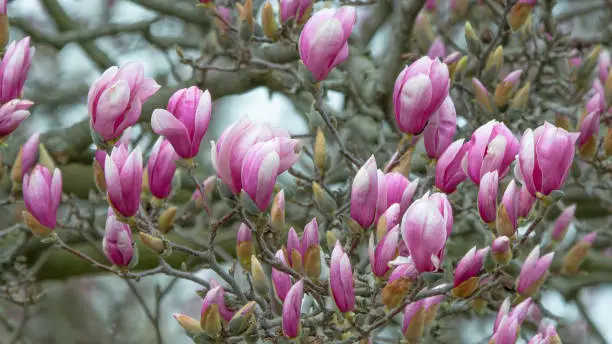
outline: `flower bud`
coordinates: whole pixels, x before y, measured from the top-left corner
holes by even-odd
[[[23,89],[36,48],[30,46],[30,37],[28,36],[18,41],[13,41],[5,50],[0,67],[0,81],[2,85],[2,91],[0,95],[0,104],[5,104],[12,101],[17,102],[23,102],[20,99],[23,93]],[[7,135],[0,129],[0,138]],[[19,120],[15,127],[26,117],[27,115]],[[2,40],[8,38],[0,36]],[[4,26],[8,23],[0,23]],[[4,114],[0,114],[0,118],[2,118]],[[0,127],[5,126],[3,122]]]
[[[147,165],[147,177],[149,190],[154,197],[161,200],[169,196],[171,191],[172,182],[176,169],[176,162],[179,158],[169,141],[159,137],[152,149]]]
[[[112,211],[110,208],[106,222],[105,233],[103,240],[103,251],[109,261],[115,265],[122,267],[128,266],[134,256],[134,247],[131,230],[128,225],[117,220]]]
[[[282,302],[284,301],[292,285],[291,281],[291,277],[286,273],[279,270],[273,267],[272,269],[271,276],[274,291],[277,298]],[[285,266],[289,266],[285,258],[285,255],[282,249],[281,249],[276,252],[275,257],[280,260],[281,264]]]
[[[414,29],[413,31],[415,35],[415,37],[419,50],[423,51],[427,50],[431,43],[434,39],[434,35],[430,18],[426,13],[420,12],[417,16]]]
[[[554,256],[554,252],[552,252],[540,257],[540,250],[539,246],[536,246],[527,257],[524,262],[517,280],[517,293],[522,296],[531,296],[538,292],[541,285],[545,282],[548,275],[548,269],[552,262]]]
[[[433,59],[438,58],[443,59],[446,55],[446,48],[443,41],[441,37],[436,37],[432,44],[431,45],[428,51],[427,56]]]
[[[116,213],[126,218],[132,217],[138,212],[141,192],[143,175],[142,156],[138,147],[129,155],[126,146],[114,146],[110,156],[105,159],[105,180],[107,187],[108,200]]]
[[[488,91],[484,85],[476,78],[472,78],[473,88],[477,103],[485,110],[487,114],[493,114],[494,112],[493,106],[491,101],[491,97]]]
[[[243,334],[253,326],[255,322],[254,312],[256,307],[255,301],[248,301],[242,308],[237,311],[229,322],[228,329],[231,335],[236,336]]]
[[[262,24],[262,28],[264,35],[272,40],[276,40],[278,33],[278,25],[276,22],[274,15],[274,11],[271,4],[268,2],[266,2],[262,10],[262,19],[261,17]]]
[[[531,13],[534,6],[535,6],[536,0],[521,0],[516,3],[511,9],[508,18],[508,23],[513,31],[517,31],[519,29],[525,24]]]
[[[495,80],[498,76],[503,66],[504,59],[503,54],[503,45],[498,45],[492,53],[488,57],[486,62],[482,73],[482,77],[485,82],[489,82]]]
[[[293,285],[289,291],[283,303],[282,314],[282,330],[284,335],[289,338],[294,338],[298,337],[301,331],[300,321],[301,317],[301,307],[303,299],[303,289],[304,281],[300,280]]]
[[[580,266],[585,259],[587,255],[589,250],[595,241],[597,234],[596,232],[591,232],[574,245],[569,251],[563,260],[562,267],[562,273],[566,275],[571,275],[577,273]]]
[[[436,165],[435,178],[435,184],[436,188],[447,194],[454,192],[459,184],[465,180],[467,176],[462,167],[462,162],[470,147],[468,144],[464,144],[464,139],[458,139],[451,144],[442,154],[438,160]]]
[[[513,256],[512,252],[510,248],[510,239],[506,236],[500,236],[495,239],[491,245],[491,249],[493,261],[497,264],[501,265],[505,265],[509,263]]]
[[[478,250],[474,247],[469,251],[467,252],[457,265],[455,269],[452,294],[457,297],[466,298],[472,295],[477,289],[479,282],[478,275],[482,269],[486,256],[489,250],[488,247]]]
[[[330,270],[329,283],[332,296],[335,303],[340,312],[344,313],[352,311],[355,305],[355,299],[352,268],[349,257],[344,251],[339,241],[338,241],[331,255]]]
[[[159,218],[158,222],[158,226],[161,233],[165,234],[172,228],[174,224],[174,220],[177,212],[177,207],[175,206],[170,206],[162,212]]]
[[[520,198],[520,190],[513,179],[508,185],[502,197],[502,200],[497,210],[496,229],[498,234],[509,237],[509,238],[513,237],[518,225],[518,210]]]
[[[469,21],[466,21],[465,26],[465,37],[468,49],[471,54],[479,57],[482,49],[482,43],[480,39],[477,35]]]
[[[270,223],[272,227],[278,231],[283,231],[285,224],[285,201],[284,190],[277,193],[273,201],[270,212]]]
[[[496,218],[497,199],[498,187],[498,173],[496,169],[495,171],[488,172],[482,177],[479,188],[477,202],[479,212],[482,219],[485,223],[490,224],[494,223]]]
[[[552,240],[555,242],[561,242],[564,238],[570,225],[574,218],[576,208],[576,204],[572,204],[564,209],[563,211],[555,221],[551,235]]]
[[[294,228],[291,227],[288,233],[286,251],[287,257],[287,261],[291,267],[297,271],[302,271],[302,245],[298,236]]]
[[[261,264],[255,255],[251,255],[251,272],[253,284],[255,291],[261,295],[265,297],[268,293],[269,289],[269,282]]]
[[[509,106],[510,109],[521,109],[526,108],[528,103],[530,90],[530,82],[526,82],[516,93],[514,97],[512,99]]]
[[[417,271],[412,259],[403,257],[398,257],[394,262],[390,262],[390,264],[400,260],[400,263],[395,265],[390,275],[387,283],[381,292],[382,303],[389,309],[397,308],[400,305],[410,289],[413,283],[419,276],[419,272]]]
[[[357,222],[361,227],[366,228],[370,227],[375,220],[377,208],[378,192],[378,175],[376,163],[374,156],[371,156],[368,160],[360,169],[353,180],[351,194],[351,218]]]
[[[239,262],[243,269],[247,271],[251,270],[251,257],[253,253],[252,236],[251,231],[247,225],[242,222],[238,230],[236,241],[236,254]]]
[[[20,149],[13,165],[11,172],[11,179],[13,183],[17,185],[21,185],[23,178],[34,166],[38,160],[38,151],[40,134],[36,133],[29,138],[23,145]]]
[[[239,27],[238,29],[240,37],[241,38],[246,41],[249,41],[251,37],[254,30],[253,9],[253,5],[252,0],[245,0],[244,5],[240,3],[236,3],[236,9],[238,13],[239,23]]]
[[[438,159],[444,151],[451,143],[456,131],[456,111],[455,106],[450,96],[448,96],[437,111],[432,115],[423,133],[423,138],[426,152],[430,159]]]
[[[319,243],[319,237],[318,226],[316,218],[312,218],[314,219],[305,226],[301,246],[303,266],[304,271],[307,277],[316,281],[319,278],[321,271],[320,248]]]
[[[425,325],[425,309],[423,305],[423,300],[418,300],[412,302],[407,305],[404,311],[404,316],[402,328],[402,332],[405,339],[409,342],[418,342],[422,336],[424,331]]]
[[[176,313],[172,314],[172,315],[182,328],[189,333],[194,334],[201,333],[202,331],[199,321],[189,316],[182,314]]]
[[[220,334],[222,330],[221,317],[219,310],[219,304],[216,303],[219,296],[221,292],[221,287],[217,287],[209,290],[207,293],[203,303],[200,320],[200,326],[206,334],[214,338],[216,338]]]
[[[0,144],[3,143],[10,134],[17,129],[17,128],[26,118],[30,116],[30,112],[27,110],[34,104],[30,100],[13,99],[3,103],[0,107]],[[0,65],[0,73],[3,71]],[[0,82],[2,79],[0,74]]]
[[[168,248],[166,244],[163,239],[154,236],[143,232],[138,232],[139,237],[142,244],[153,251],[159,254],[164,254]]]
[[[324,212],[328,213],[332,213],[337,207],[336,201],[316,182],[312,182],[313,200],[318,209]]]
[[[23,181],[23,199],[27,210],[24,214],[25,221],[36,234],[41,234],[48,233],[56,227],[57,219],[57,211],[61,202],[62,186],[62,177],[59,169],[55,169],[52,175],[48,169],[40,165],[36,165],[30,173],[25,174]]]
[[[397,225],[376,242],[374,233],[371,234],[368,249],[370,265],[373,273],[380,278],[384,278],[390,270],[388,263],[398,255],[399,233],[399,225]]]
[[[612,156],[612,127],[608,128],[608,129],[603,141],[603,145],[606,158]],[[609,74],[612,75],[612,73]]]
[[[4,50],[9,40],[9,20],[7,14],[7,0],[2,0],[0,3],[0,50]]]
[[[447,65],[449,71],[449,75],[452,82],[455,78],[455,73],[460,72],[459,68],[461,67],[461,62],[467,62],[467,57],[465,56],[461,56],[460,52],[453,52],[444,58],[443,62]]]
[[[497,86],[494,95],[494,103],[497,108],[502,108],[507,104],[509,100],[513,90],[520,80],[522,72],[522,70],[518,69],[508,74]]]
[[[602,48],[601,45],[596,45],[587,55],[581,62],[579,66],[575,69],[572,75],[572,79],[580,86],[586,85],[589,81],[592,74],[597,65],[599,56]]]
[[[556,126],[564,129],[565,130],[569,131],[573,130],[573,127],[569,117],[561,114],[556,114],[555,119],[555,124]]]
[[[317,128],[317,132],[315,138],[313,159],[316,166],[321,174],[325,173],[327,166],[327,154],[326,141],[325,136],[323,132],[320,128]]]
[[[577,142],[579,151],[582,156],[587,157],[591,157],[595,155],[597,150],[597,136],[599,132],[599,127],[601,114],[600,110],[588,113],[584,112],[580,120],[579,125],[579,129],[580,135]],[[599,98],[599,95],[594,96]]]
[[[376,229],[375,238],[376,242],[382,241],[389,231],[390,231],[400,223],[401,219],[401,211],[399,203],[393,203],[383,214],[379,219]]]

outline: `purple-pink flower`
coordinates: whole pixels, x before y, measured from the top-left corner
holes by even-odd
[[[50,229],[55,229],[57,222],[57,211],[61,202],[62,186],[62,177],[59,169],[55,169],[52,175],[47,168],[41,165],[36,165],[30,173],[25,174],[23,181],[23,198],[27,211],[42,225]]]
[[[303,299],[303,292],[304,280],[300,280],[292,286],[287,294],[282,306],[282,331],[285,336],[291,338],[295,338],[299,336],[300,330],[301,306]]]
[[[137,62],[131,62],[120,68],[113,66],[108,69],[91,85],[88,95],[88,110],[91,117],[91,125],[94,131],[105,141],[111,141],[120,137],[124,130],[137,122],[142,110],[142,104],[162,87],[152,79],[144,76],[144,68],[142,64]]]
[[[478,193],[477,203],[479,212],[482,219],[485,223],[492,223],[496,220],[497,204],[497,197],[499,181],[498,180],[498,174],[497,170],[485,173],[480,182]]]
[[[29,138],[23,145],[20,149],[20,151],[17,157],[21,161],[16,161],[13,168],[19,167],[21,169],[16,177],[19,178],[19,182],[21,182],[26,173],[30,171],[38,161],[38,153],[40,138],[40,134],[36,133]]]
[[[329,283],[332,296],[337,308],[344,313],[352,311],[355,305],[355,299],[352,269],[349,257],[344,251],[339,241],[337,241],[331,255],[330,270]]]
[[[373,224],[376,218],[379,193],[379,189],[378,172],[376,162],[374,156],[371,156],[363,166],[359,170],[353,180],[351,195],[351,201],[350,210],[351,218],[364,228],[367,228]]]
[[[434,59],[424,56],[411,64],[402,71],[396,80],[394,88],[393,101],[397,125],[402,132],[415,135],[420,134],[426,126],[429,119],[442,104],[448,95],[450,85],[449,72],[447,66],[438,59]]]
[[[572,204],[564,209],[555,222],[553,228],[551,236],[554,241],[559,242],[563,240],[571,222],[573,221],[576,209],[576,204]]]
[[[326,8],[316,12],[306,23],[300,35],[298,47],[301,59],[306,67],[313,75],[317,81],[326,79],[331,70],[337,65],[348,58],[349,52],[348,39],[352,31],[356,18],[356,11],[354,7],[350,6],[344,6],[338,9],[332,9]]]
[[[455,269],[454,273],[453,286],[456,288],[460,286],[465,282],[473,278],[478,276],[483,266],[485,258],[489,250],[489,247],[477,250],[475,246],[466,253],[458,263]]]
[[[132,238],[132,233],[128,225],[119,221],[116,217],[110,208],[106,220],[105,233],[102,244],[103,244],[103,251],[109,261],[115,265],[122,267],[129,265],[134,255],[134,246]]]
[[[448,96],[437,111],[433,114],[424,130],[423,135],[424,144],[427,155],[432,159],[438,159],[451,143],[456,131],[456,112],[454,104],[450,96]]]
[[[0,67],[0,81],[2,86],[0,88],[0,104],[4,104],[8,102],[22,97],[23,89],[34,54],[35,48],[30,46],[30,37],[28,36],[18,41],[13,41],[6,49]]]
[[[464,144],[464,139],[458,139],[448,146],[437,161],[435,175],[435,184],[436,188],[445,193],[449,194],[455,191],[458,185],[465,180],[467,176],[462,167],[462,162],[467,153],[469,146],[468,144]]]
[[[273,267],[271,273],[271,278],[275,294],[281,302],[284,301],[292,285],[291,281],[291,277],[286,273],[279,270]],[[283,265],[289,266],[285,259],[285,255],[282,249],[279,249],[276,253],[275,257],[280,260]]]
[[[396,225],[377,242],[374,233],[371,234],[368,249],[369,259],[372,272],[378,277],[383,277],[390,271],[389,262],[396,257],[398,253],[399,235],[399,225]]]
[[[312,5],[312,0],[280,0],[280,20],[282,24],[285,24],[290,18],[294,18],[296,22],[301,22],[308,10]]]
[[[172,184],[172,180],[176,170],[176,161],[178,157],[169,141],[168,141],[161,137],[159,137],[152,149],[147,166],[147,170],[149,189],[152,195],[159,199],[166,198],[170,193]]]
[[[165,137],[171,144],[178,155],[185,159],[190,159],[196,156],[199,150],[201,142],[208,128],[211,116],[212,108],[212,100],[209,92],[200,90],[196,85],[189,88],[179,90],[173,94],[168,103],[167,109],[157,109],[152,112],[151,125],[154,132]]]
[[[137,148],[129,154],[126,146],[117,146],[113,148],[110,156],[105,160],[105,180],[107,187],[108,200],[115,212],[127,218],[134,216],[138,211],[142,186],[143,169],[142,156],[139,148]]]
[[[537,245],[526,258],[521,269],[517,282],[517,292],[521,295],[530,296],[537,292],[539,288],[544,282],[546,280],[548,269],[552,262],[554,256],[554,252],[551,252],[541,257],[540,256],[540,249]]]
[[[28,110],[34,103],[28,100],[14,99],[0,105],[0,143],[4,141],[6,137],[14,131],[30,114]]]
[[[410,204],[418,185],[418,178],[410,182],[403,174],[396,172],[392,172],[385,174],[386,199],[387,209],[396,202],[401,206],[399,211],[402,215]]]

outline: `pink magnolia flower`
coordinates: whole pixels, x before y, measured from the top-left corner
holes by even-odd
[[[491,339],[490,343],[497,344],[515,344],[518,335],[519,325],[517,318],[512,316],[504,315],[501,320],[498,328]]]
[[[429,58],[433,59],[436,58],[444,58],[446,55],[446,48],[444,43],[441,37],[436,37],[430,47],[427,54]]]
[[[0,14],[5,15],[7,15],[7,4],[8,0],[0,0]]]
[[[117,146],[113,148],[110,156],[105,160],[105,180],[107,187],[108,198],[109,202],[115,211],[125,217],[130,217],[135,215],[138,211],[142,186],[142,177],[143,173],[142,156],[139,148],[137,148],[129,154],[127,148],[123,146]]]
[[[383,237],[395,227],[400,224],[402,214],[401,211],[400,204],[394,203],[382,214],[377,224],[376,233],[376,240],[382,240],[382,236]]]
[[[284,301],[292,285],[291,281],[291,277],[286,273],[278,270],[276,268],[272,268],[271,277],[274,290],[275,294],[281,302]],[[285,259],[285,255],[282,249],[279,249],[276,253],[275,257],[280,260],[283,265],[289,266]]]
[[[457,287],[461,285],[461,284],[474,277],[477,277],[481,270],[483,266],[485,258],[489,250],[489,246],[484,248],[477,251],[475,246],[466,253],[458,263],[454,273],[453,287]]]
[[[518,224],[518,214],[520,203],[520,196],[521,198],[520,190],[513,179],[506,188],[502,197],[501,203],[504,206],[513,229],[516,231]],[[502,233],[505,235],[509,235],[511,233]]]
[[[519,203],[518,208],[518,216],[524,218],[528,216],[531,211],[536,200],[536,197],[533,196],[526,187],[525,185],[522,185],[520,191]]]
[[[224,184],[229,188],[232,193],[236,194],[240,193],[242,186],[242,167],[248,151],[257,143],[278,139],[277,153],[280,159],[279,163],[278,174],[282,173],[291,167],[299,159],[298,145],[298,141],[290,138],[289,134],[286,130],[272,127],[268,124],[259,123],[255,123],[244,117],[239,120],[223,131],[217,142],[212,141],[211,159],[214,167]]]
[[[467,174],[474,183],[479,184],[482,177],[485,173],[495,170],[498,171],[500,179],[504,177],[507,173],[511,164],[514,160],[519,148],[519,143],[514,135],[503,123],[492,120],[475,130],[468,144],[470,147],[466,157],[467,167]]]
[[[190,159],[196,156],[199,150],[201,142],[208,128],[212,110],[212,100],[209,92],[200,90],[197,86],[179,90],[173,94],[168,103],[167,109],[157,109],[152,112],[151,125],[154,132],[165,137],[171,144],[178,155],[185,159]]]
[[[280,20],[283,25],[291,18],[295,18],[295,22],[301,22],[308,9],[308,8],[312,6],[312,0],[280,0]]]
[[[371,234],[368,249],[370,265],[373,273],[378,277],[384,277],[390,269],[389,262],[397,256],[399,240],[399,225],[395,225],[386,235],[385,234],[379,242],[376,242],[374,233]]]
[[[339,9],[330,9],[326,8],[316,12],[306,23],[300,35],[298,47],[301,59],[308,70],[312,73],[316,80],[320,81],[326,79],[329,73],[334,67],[348,58],[349,52],[348,39],[350,35],[356,19],[356,11],[354,7],[348,6],[344,6]]]
[[[437,111],[433,114],[424,130],[423,135],[424,143],[427,154],[431,159],[438,159],[451,143],[456,131],[456,112],[454,104],[450,96],[448,96]]]
[[[91,85],[88,95],[88,110],[91,117],[91,125],[94,131],[104,140],[109,141],[119,138],[125,129],[136,123],[141,114],[143,103],[161,88],[153,79],[144,76],[144,68],[142,64],[137,62],[131,62],[120,68],[113,66],[108,69]]]
[[[152,149],[147,166],[149,189],[151,193],[154,196],[159,199],[166,198],[170,193],[172,184],[172,180],[176,170],[176,163],[178,157],[169,141],[168,141],[161,137],[159,137]]]
[[[262,212],[268,208],[272,197],[277,176],[279,174],[280,158],[278,153],[279,147],[279,140],[271,140],[258,143],[249,149],[244,160],[241,173],[243,190],[248,194]]]
[[[604,83],[605,84],[609,74],[612,63],[611,62],[611,58],[610,54],[608,50],[604,50],[599,54],[598,58],[598,62],[597,71],[599,80],[603,86]]]
[[[15,162],[14,167],[20,166],[21,170],[19,174],[20,182],[22,181],[26,173],[30,172],[30,171],[38,161],[38,153],[40,138],[40,134],[36,133],[29,138],[23,145],[20,150],[20,152],[16,158],[21,160],[19,162]]]
[[[282,306],[282,328],[284,336],[291,338],[295,338],[299,336],[300,330],[301,308],[303,297],[303,287],[304,283],[301,279],[293,285],[287,294]]]
[[[62,177],[59,169],[55,169],[52,175],[47,168],[41,165],[36,165],[30,173],[25,174],[23,181],[23,198],[27,211],[42,225],[50,229],[55,229],[57,221],[57,210],[61,201],[62,187]]]
[[[410,204],[414,194],[418,185],[418,179],[410,181],[400,173],[396,172],[391,172],[386,174],[385,175],[385,182],[387,199],[386,203],[388,207],[397,202],[400,206],[400,213],[403,214]]]
[[[469,144],[464,144],[464,139],[460,139],[455,141],[449,146],[444,151],[438,160],[436,165],[435,180],[435,186],[443,192],[449,194],[455,191],[458,185],[465,180],[467,176],[462,167],[462,162],[467,153],[469,148]]]
[[[30,114],[28,110],[34,103],[28,100],[14,99],[0,105],[0,143],[20,125]]]
[[[28,36],[18,41],[13,41],[6,49],[0,67],[0,81],[2,86],[0,88],[0,104],[4,104],[12,100],[21,98],[26,78],[35,52],[35,48],[30,46],[30,37]]]
[[[552,262],[554,256],[554,252],[551,252],[541,257],[540,256],[540,251],[539,246],[536,246],[526,258],[521,269],[517,283],[517,292],[521,295],[530,296],[537,292],[540,286],[546,280],[548,269]]]
[[[579,136],[577,142],[578,146],[583,146],[593,137],[597,136],[599,132],[599,127],[601,114],[605,111],[605,107],[602,93],[596,92],[586,106],[586,112],[579,124]]]
[[[404,215],[402,220],[401,227],[402,236],[408,248],[416,267],[419,272],[434,271],[438,269],[441,262],[446,241],[452,229],[452,209],[446,198],[443,194],[425,194],[423,197],[415,201],[408,209]]]
[[[357,173],[353,181],[351,193],[351,218],[364,228],[367,228],[373,224],[376,217],[379,192],[378,172],[374,156],[371,156],[365,164],[360,169]]]
[[[449,72],[447,66],[436,58],[434,59],[424,56],[404,69],[397,78],[394,87],[393,101],[396,120],[398,126],[402,132],[415,135],[422,132],[431,116],[437,111],[448,95],[450,85]]]
[[[225,302],[225,298],[224,296],[225,292],[223,287],[215,280],[211,279],[209,283],[210,284],[210,288],[207,292],[204,298],[201,310],[201,317],[205,319],[211,309],[211,305],[216,305],[219,313],[222,319],[227,322],[234,316],[233,311],[229,310]]]
[[[110,208],[108,214],[106,221],[105,234],[103,240],[103,251],[109,261],[115,265],[123,267],[129,265],[133,257],[134,251],[134,246],[132,238],[132,233],[128,225],[119,221]]]
[[[554,241],[559,242],[563,240],[568,229],[570,225],[574,218],[576,208],[576,204],[572,204],[564,209],[563,211],[556,220],[554,224],[551,236]]]
[[[497,170],[485,173],[480,182],[478,193],[477,203],[479,212],[482,219],[485,223],[492,223],[496,220],[498,184],[498,174]]]
[[[547,122],[539,127],[534,131],[527,129],[521,139],[518,160],[519,165],[516,170],[518,173],[517,177],[527,188],[534,197],[538,194],[549,195],[552,191],[560,189],[564,183],[572,163],[574,156],[574,145],[579,135],[578,133],[570,133]]]
[[[332,296],[335,303],[339,310],[344,313],[352,311],[355,305],[355,297],[354,290],[352,269],[349,257],[344,251],[339,241],[338,240],[332,252],[330,266],[330,273],[329,282]]]

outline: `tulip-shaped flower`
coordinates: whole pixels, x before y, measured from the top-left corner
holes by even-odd
[[[418,178],[410,182],[403,174],[396,172],[392,172],[385,174],[385,181],[387,201],[386,203],[388,207],[397,202],[400,206],[400,213],[403,214],[410,204],[418,185]]]
[[[479,186],[477,202],[480,215],[482,219],[485,223],[494,223],[496,218],[497,206],[498,180],[498,173],[496,170],[488,172],[482,177],[481,182]]]
[[[301,328],[300,324],[301,314],[301,307],[303,299],[303,293],[304,281],[300,280],[293,285],[287,294],[282,306],[282,330],[284,335],[289,338],[295,338],[299,336]]]
[[[306,276],[312,279],[318,279],[320,275],[321,271],[320,249],[319,242],[319,237],[318,224],[316,218],[313,218],[305,227],[301,245],[302,265]]]
[[[116,214],[126,218],[134,216],[138,211],[142,186],[142,177],[143,173],[142,156],[138,147],[129,154],[127,148],[123,146],[117,146],[113,148],[110,156],[106,158],[105,165],[105,178],[107,189],[108,199]]]
[[[519,174],[519,178],[533,196],[544,195],[549,195],[552,191],[560,189],[563,185],[570,169],[574,156],[574,146],[579,135],[578,133],[570,133],[547,122],[539,127],[534,131],[527,129],[521,138],[520,147],[518,158],[519,166],[518,170]]]
[[[513,179],[508,185],[502,197],[499,207],[497,208],[496,227],[498,234],[510,237],[513,236],[518,226],[518,213],[521,195],[520,190]]]
[[[350,207],[351,218],[364,228],[367,228],[374,223],[376,216],[379,191],[378,173],[375,159],[373,155],[360,169],[357,173],[353,181],[351,193],[351,209]]]
[[[48,233],[55,228],[57,221],[57,210],[61,201],[62,187],[62,177],[59,169],[55,169],[52,175],[46,167],[40,165],[36,165],[31,173],[25,175],[23,181],[23,198],[27,211],[23,212],[24,219],[30,228],[37,234],[44,234]]]
[[[600,82],[603,86],[606,82],[610,71],[611,66],[612,68],[611,56],[609,50],[604,50],[598,55],[597,74]]]
[[[513,316],[504,315],[500,322],[498,329],[494,332],[493,336],[489,342],[491,344],[515,344],[520,326],[517,317]]]
[[[256,144],[248,151],[243,164],[241,174],[243,190],[250,196],[260,211],[265,211],[270,204],[280,165],[280,158],[276,146],[278,146],[278,141],[269,141]]]
[[[424,130],[423,135],[424,144],[427,155],[432,159],[438,159],[451,143],[456,131],[456,112],[454,104],[450,96],[448,96],[437,111],[433,114]]]
[[[514,160],[519,148],[519,143],[514,135],[503,123],[492,120],[479,128],[474,132],[471,139],[468,144],[470,147],[467,156],[467,174],[474,183],[479,184],[482,177],[485,173],[495,170],[497,170],[501,180],[507,173],[511,164]]]
[[[0,105],[0,144],[4,141],[8,135],[9,135],[31,114],[28,110],[34,103],[28,100],[14,99]]]
[[[453,295],[462,298],[466,298],[472,295],[477,288],[479,280],[478,276],[483,266],[485,258],[489,250],[488,247],[478,250],[473,246],[458,263],[454,273],[453,287]]]
[[[354,7],[348,6],[344,6],[339,9],[323,9],[315,13],[306,23],[300,35],[298,47],[301,59],[306,67],[313,75],[317,81],[326,79],[331,70],[337,65],[347,59],[349,54],[348,40],[354,25],[356,18],[356,11]]]
[[[344,251],[339,241],[337,241],[331,256],[329,283],[332,296],[335,303],[340,312],[344,313],[352,311],[355,305],[355,299],[352,268],[349,257]]]
[[[32,60],[35,51],[35,47],[30,47],[30,37],[28,36],[17,42],[13,41],[6,49],[0,67],[0,80],[2,87],[0,87],[0,104],[4,104],[14,99],[21,98],[23,89]]]
[[[455,140],[449,147],[447,147],[440,157],[436,165],[435,180],[435,186],[441,191],[448,194],[454,192],[459,184],[464,181],[467,177],[462,167],[462,162],[467,153],[469,146],[468,144],[464,144],[464,139]]]
[[[176,170],[176,161],[178,157],[169,141],[159,137],[152,149],[147,166],[147,172],[149,189],[152,195],[157,198],[160,199],[166,198],[170,193],[172,184],[172,180]]]
[[[21,184],[24,176],[32,169],[38,160],[39,151],[38,153],[40,139],[40,134],[36,133],[29,138],[23,145],[20,149],[12,169],[11,178],[15,184],[16,183]]]
[[[298,141],[290,138],[290,134],[286,130],[272,127],[267,124],[255,123],[244,117],[223,131],[217,142],[212,141],[211,159],[214,167],[223,182],[233,194],[239,194],[242,188],[242,167],[247,153],[255,144],[272,140],[277,140],[279,145],[275,146],[280,159],[278,174],[280,174],[290,168],[299,159]]]
[[[94,156],[95,158],[93,163],[94,173],[94,178],[97,186],[102,192],[106,192],[106,187],[104,171],[107,154],[105,150],[100,149],[96,149]],[[127,150],[130,142],[131,132],[130,127],[123,132],[123,133],[119,140],[115,142],[114,146],[124,146]]]
[[[519,203],[518,212],[518,216],[522,218],[526,218],[531,211],[536,200],[536,197],[533,196],[526,187],[525,185],[522,185],[520,191]]]
[[[154,132],[165,137],[171,144],[178,155],[185,159],[190,159],[196,156],[199,150],[201,142],[208,128],[211,116],[212,108],[212,102],[210,92],[200,90],[196,85],[189,88],[179,90],[173,94],[168,103],[167,109],[157,109],[152,112],[151,125]]]
[[[393,99],[396,121],[400,130],[405,133],[415,135],[420,134],[427,124],[429,119],[438,109],[443,103],[448,96],[450,84],[449,73],[447,66],[436,58],[434,59],[424,56],[411,64],[402,71],[396,80],[394,88]]]
[[[491,249],[493,261],[498,264],[503,265],[507,264],[512,258],[512,252],[510,248],[510,239],[506,236],[500,236],[493,241],[491,245]]]
[[[395,227],[400,224],[402,214],[400,210],[400,205],[397,203],[393,203],[381,216],[377,224],[375,238],[376,242],[380,242],[383,238],[386,235]]]
[[[112,141],[120,137],[124,130],[137,122],[142,110],[142,104],[155,93],[161,87],[153,79],[144,76],[144,68],[141,63],[131,62],[120,68],[113,66],[108,69],[91,85],[88,95],[88,110],[91,117],[91,126],[103,141]]]
[[[381,298],[384,305],[389,309],[398,307],[403,300],[413,283],[419,276],[419,272],[417,271],[413,261],[408,257],[398,257],[393,261],[388,264],[395,266],[389,276],[387,283],[381,292]]]
[[[251,258],[253,251],[252,234],[250,229],[245,223],[241,223],[238,230],[236,240],[236,255],[240,264],[245,271],[250,271],[251,267]]]
[[[132,238],[132,233],[128,225],[119,221],[116,217],[111,208],[109,210],[106,222],[105,233],[103,240],[103,251],[109,261],[115,265],[121,267],[125,267],[129,265],[133,257],[134,251],[134,246]]]
[[[399,240],[399,225],[395,225],[377,244],[374,233],[371,234],[368,249],[370,265],[373,273],[379,278],[383,278],[390,271],[389,262],[397,256]]]
[[[405,307],[402,328],[402,332],[405,339],[409,342],[418,342],[423,334],[425,326],[425,313],[424,300],[421,299],[410,303]]]
[[[275,294],[280,301],[284,301],[292,285],[290,276],[286,273],[276,269],[277,268],[272,268],[271,277],[274,290]],[[282,249],[279,249],[276,253],[275,257],[280,260],[283,265],[289,266],[285,259],[285,255]]]
[[[406,244],[417,269],[420,272],[433,271],[439,269],[446,241],[452,229],[452,210],[445,196],[438,194],[431,195],[425,194],[423,197],[415,201],[408,209],[404,215],[401,224],[401,231],[403,239]]]
[[[200,323],[201,328],[210,336],[214,338],[222,331],[222,321],[230,321],[233,315],[226,307],[224,297],[224,289],[215,282],[211,284],[211,289],[209,289],[204,298],[201,310]]]
[[[572,204],[564,209],[563,211],[556,220],[554,224],[551,236],[553,241],[558,242],[563,240],[572,221],[573,221],[576,209],[576,204]]]
[[[312,6],[312,0],[280,0],[280,9],[279,14],[281,23],[284,24],[291,18],[295,18],[295,22],[302,22],[310,10]]]
[[[540,256],[540,251],[539,246],[536,246],[526,258],[521,269],[517,282],[517,287],[516,287],[518,294],[525,296],[531,296],[537,292],[542,284],[544,283],[548,275],[548,269],[552,262],[554,256],[554,252],[551,252],[541,257]]]
[[[438,58],[443,59],[446,55],[446,48],[443,41],[441,37],[436,37],[434,41],[432,43],[429,49],[427,54],[429,58],[433,59]]]

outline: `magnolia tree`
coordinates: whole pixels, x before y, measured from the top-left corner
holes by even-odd
[[[487,343],[549,343],[572,342],[569,321],[552,313],[540,302],[543,291],[556,290],[569,301],[576,301],[593,337],[605,341],[577,295],[584,288],[612,282],[612,262],[604,250],[611,242],[610,222],[612,159],[612,76],[609,50],[597,42],[611,43],[609,26],[585,36],[571,33],[573,17],[611,10],[609,1],[558,15],[556,0],[444,1],[411,0],[320,3],[304,0],[225,2],[131,1],[160,14],[150,21],[83,30],[56,0],[42,0],[61,33],[49,34],[17,18],[13,25],[30,36],[8,43],[7,1],[0,1],[2,43],[7,43],[0,69],[0,137],[11,186],[6,191],[1,207],[23,207],[22,221],[0,230],[2,246],[1,296],[6,302],[33,308],[42,297],[36,278],[48,262],[40,252],[52,246],[72,255],[64,268],[70,274],[70,261],[85,261],[90,268],[74,274],[104,272],[134,282],[162,274],[200,284],[201,314],[168,313],[150,316],[161,344],[159,318],[173,317],[195,343],[421,343],[458,342],[458,334],[447,324],[466,314],[495,319]],[[28,121],[33,103],[23,91],[36,45],[61,47],[75,41],[103,72],[89,87],[86,99],[89,118],[68,128],[53,128],[24,140],[10,134]],[[266,123],[266,118],[236,120],[210,143],[204,141],[216,99],[262,86],[287,97],[309,124],[309,133],[293,133]],[[114,67],[112,58],[97,46],[95,39],[128,31],[139,35],[160,49],[176,51],[177,62],[194,70],[191,79],[155,81],[137,60]],[[150,29],[164,17],[181,21],[196,45],[181,41],[166,43]],[[92,178],[98,188],[80,197],[66,191],[76,179]],[[61,178],[67,164],[93,164],[92,174]],[[194,273],[205,268],[217,276],[206,281]],[[23,334],[22,326],[8,324],[18,342]],[[84,240],[98,250],[92,253],[76,245]],[[178,196],[185,190],[194,195],[189,200]],[[341,94],[340,105],[329,96]],[[383,41],[377,54],[372,44]],[[201,172],[214,169],[208,178]]]

